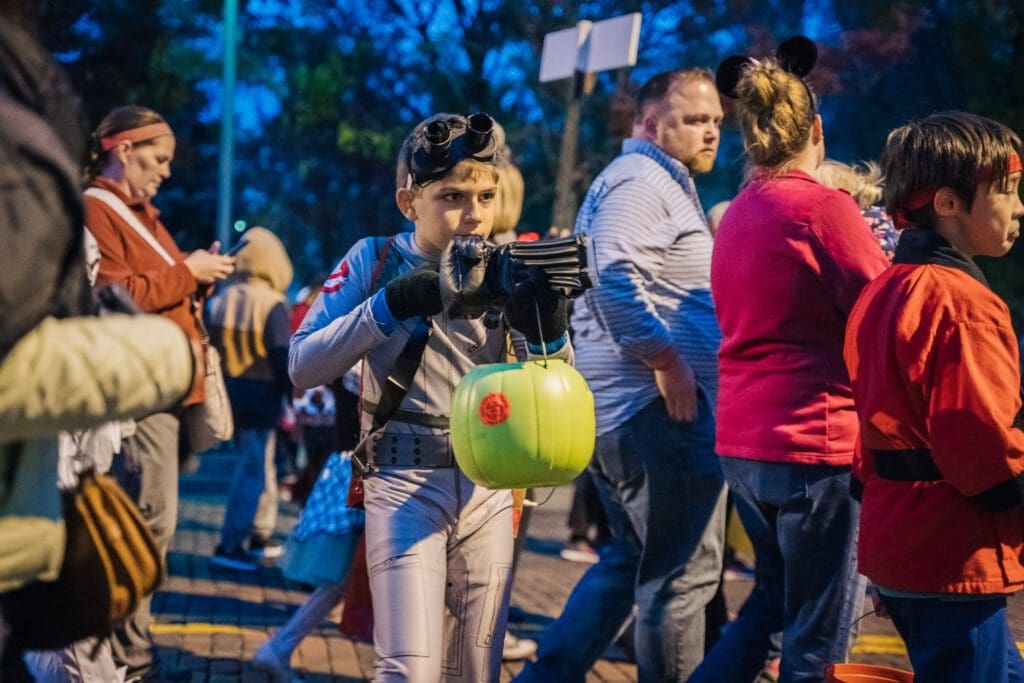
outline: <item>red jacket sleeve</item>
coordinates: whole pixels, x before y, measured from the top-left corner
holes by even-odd
[[[1024,471],[1024,432],[1012,426],[1021,405],[1016,341],[1008,320],[1005,325],[971,322],[951,323],[943,329],[936,343],[932,376],[934,380],[928,399],[928,424],[934,461],[946,480],[965,496],[980,496],[996,487],[1011,485]]]
[[[98,200],[85,199],[85,218],[86,226],[97,240],[101,254],[99,275],[97,281],[98,286],[115,282],[123,286],[144,312],[157,312],[175,305],[197,291],[197,282],[181,260],[172,267],[161,260],[159,264],[140,269],[125,240],[125,231],[132,229],[122,225],[121,219],[102,209]],[[171,253],[177,256],[182,252],[175,250]],[[145,249],[152,249],[146,244]]]

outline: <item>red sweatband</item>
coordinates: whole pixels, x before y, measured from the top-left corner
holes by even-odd
[[[173,136],[173,132],[169,125],[165,123],[154,123],[131,129],[125,130],[110,136],[101,138],[100,142],[104,152],[111,150],[123,141],[138,142],[151,139],[163,135],[169,135]]]
[[[1009,175],[1018,172],[1024,171],[1024,165],[1019,155],[1013,154],[1008,159],[1008,168],[1007,175]]]

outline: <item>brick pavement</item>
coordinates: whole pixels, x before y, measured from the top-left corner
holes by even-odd
[[[253,653],[273,629],[282,624],[307,595],[285,584],[277,568],[266,566],[253,573],[234,572],[213,566],[208,561],[217,542],[232,463],[230,451],[204,454],[199,472],[182,477],[179,525],[168,558],[169,579],[153,599],[154,633],[164,662],[192,672],[192,682],[267,681],[266,677],[248,666]],[[519,608],[525,617],[511,628],[519,636],[537,638],[558,613],[586,565],[564,561],[557,556],[565,537],[565,520],[572,488],[555,489],[546,504],[534,510],[527,546],[513,590],[513,606]],[[351,641],[338,633],[336,613],[298,647],[291,663],[298,674],[311,683],[364,681],[372,678],[373,654],[371,646]],[[909,668],[902,646],[888,621],[869,616],[864,619],[852,660]],[[588,683],[636,681],[635,665],[603,658],[587,676]],[[725,585],[729,609],[736,610],[750,590],[750,581],[730,581]],[[1018,641],[1024,639],[1024,602],[1014,599],[1011,610],[1011,626]],[[284,502],[277,537],[283,542],[297,518],[297,508]],[[522,664],[505,666],[501,680],[509,680]]]

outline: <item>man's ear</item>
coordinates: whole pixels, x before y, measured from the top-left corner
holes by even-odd
[[[653,142],[657,139],[658,123],[660,119],[650,110],[643,115],[641,126],[644,138],[646,141]]]
[[[415,198],[415,194],[411,189],[401,188],[396,191],[395,199],[397,206],[405,218],[414,222],[417,218],[415,210],[413,206],[413,201]]]
[[[956,192],[951,188],[947,186],[939,188],[934,195],[932,202],[932,207],[938,217],[951,217],[956,215],[963,209],[963,202]]]

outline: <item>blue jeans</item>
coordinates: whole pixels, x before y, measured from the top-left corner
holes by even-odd
[[[1005,596],[969,601],[951,601],[938,598],[897,598],[883,595],[882,599],[899,633],[906,643],[916,680],[941,683],[1003,683],[1024,681],[1024,664],[1008,626]]]
[[[756,557],[756,580],[754,589],[739,614],[691,678],[692,683],[716,683],[752,680],[764,666],[774,632],[783,631],[780,682],[822,680],[828,664],[847,660],[851,624],[860,616],[864,597],[864,579],[856,572],[856,543],[860,506],[849,495],[850,468],[765,462],[723,456],[720,461],[730,488],[734,493],[737,510],[752,543]]]
[[[552,625],[539,646],[536,662],[527,664],[517,681],[581,682],[637,604],[636,641],[639,681],[685,680],[704,654],[704,606],[714,597],[719,581],[723,556],[725,491],[720,467],[714,452],[714,420],[711,406],[702,393],[696,421],[684,424],[670,419],[661,398],[653,402],[616,429],[598,437],[591,471],[611,527],[612,540],[601,549],[600,560],[581,577],[558,620]]]
[[[275,529],[277,518],[278,494],[274,459],[276,448],[276,433],[274,429],[239,429],[236,435],[239,458],[229,492],[220,544],[226,552],[241,548],[251,534],[268,541]]]

